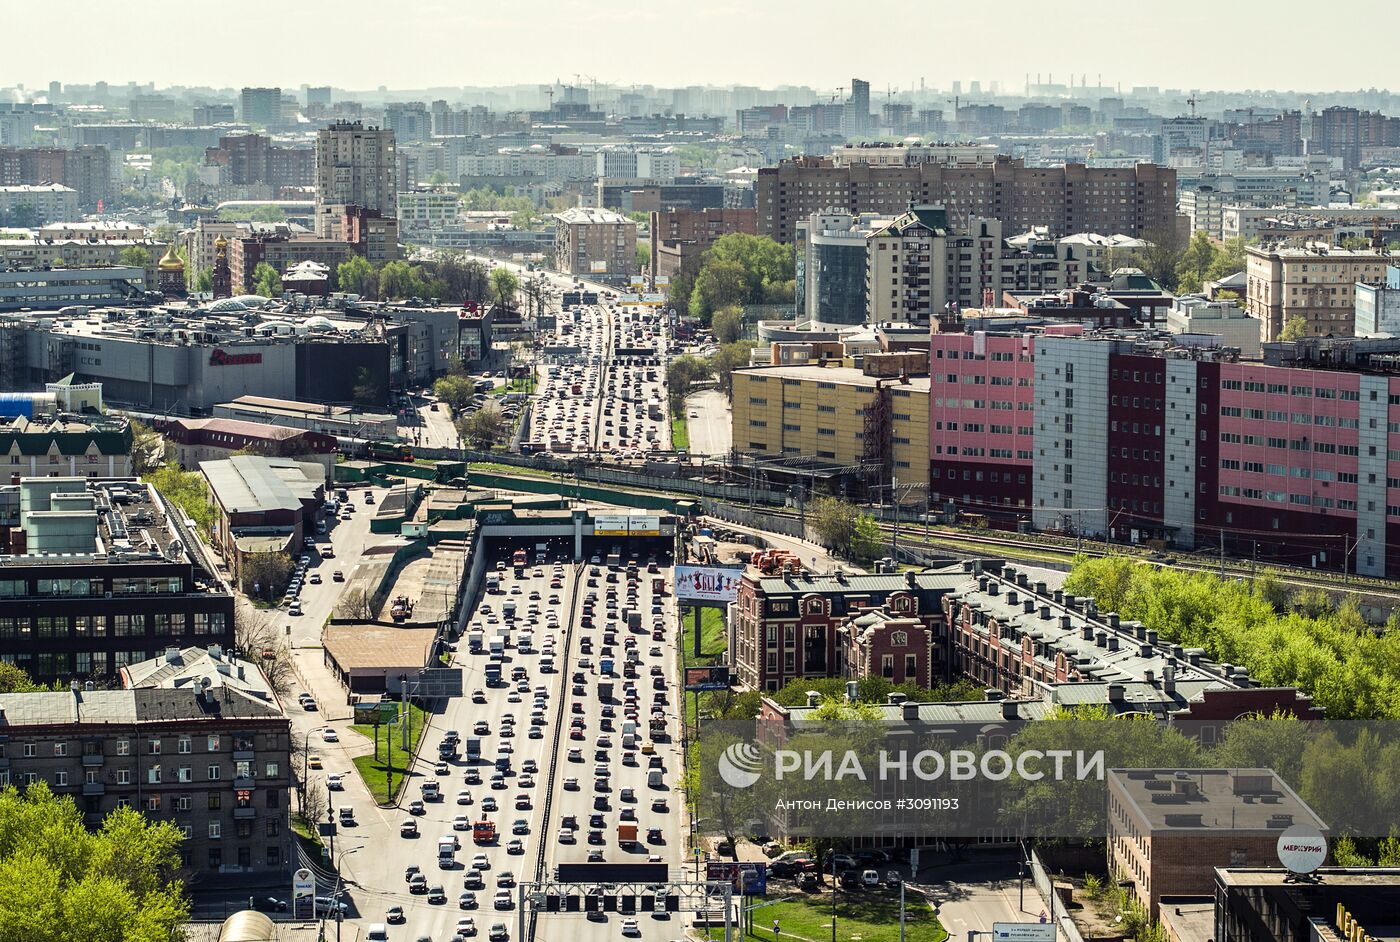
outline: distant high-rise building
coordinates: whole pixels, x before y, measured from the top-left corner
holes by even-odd
[[[193,124],[197,126],[209,126],[218,124],[233,123],[236,119],[234,106],[230,104],[212,104],[208,105],[198,105],[193,108],[192,114]]]
[[[306,92],[306,102],[308,109],[314,106],[329,107],[332,102],[332,88],[329,86],[320,86],[316,87],[307,87]]]
[[[385,108],[385,127],[394,132],[396,142],[407,143],[426,141],[432,137],[432,123],[428,110],[423,102],[402,102],[389,104]]]
[[[241,120],[253,125],[263,127],[278,127],[281,123],[281,97],[282,93],[280,88],[260,88],[246,87],[241,90],[240,103]]]
[[[851,94],[845,104],[845,111],[843,117],[843,131],[848,137],[864,133],[870,128],[870,86],[868,81],[853,78],[851,82]]]
[[[335,123],[319,131],[316,144],[316,175],[317,203],[323,206],[338,205],[353,205],[380,212],[385,217],[396,217],[396,148],[394,131],[365,126],[359,121]]]

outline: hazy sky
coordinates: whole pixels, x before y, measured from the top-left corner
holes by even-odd
[[[1047,0],[494,0],[241,0],[237,3],[135,0],[74,0],[56,7],[24,0],[0,0],[0,85],[45,86],[50,80],[226,86],[328,84],[348,89],[543,83],[582,74],[612,84],[804,84],[825,90],[860,75],[882,93],[885,87],[946,86],[953,80],[1000,80],[1008,90],[1020,90],[1027,70],[1063,82],[1071,73],[1112,84],[1192,88],[1345,90],[1397,85],[1392,5],[1373,0],[1353,0],[1328,11],[1304,0],[1117,0],[1064,3]]]

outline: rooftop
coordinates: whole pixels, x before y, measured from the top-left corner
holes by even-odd
[[[561,223],[568,225],[593,224],[626,224],[632,222],[627,217],[611,210],[588,207],[574,207],[557,214],[556,219]]]
[[[212,719],[277,719],[285,717],[279,706],[230,686],[211,687],[203,696],[187,686],[178,688],[162,687],[115,690],[88,690],[0,694],[0,730],[39,726],[62,726],[70,729],[75,726],[129,726],[140,723],[189,722],[205,723]]]
[[[327,653],[343,671],[365,671],[399,669],[417,669],[426,665],[437,633],[435,628],[392,627],[373,624],[330,624],[324,629],[323,644]]]
[[[862,370],[851,367],[825,367],[817,365],[790,365],[786,366],[762,366],[737,369],[735,374],[750,375],[761,375],[812,382],[825,382],[873,388],[879,383],[901,386],[925,392],[930,390],[930,377],[910,377],[903,384],[897,378],[868,376]]]
[[[1279,833],[1293,824],[1306,824],[1325,831],[1327,826],[1271,769],[1113,769],[1108,772],[1109,788],[1121,795],[1140,821],[1153,833],[1208,829],[1215,831],[1258,831]]]
[[[227,687],[270,704],[276,705],[276,696],[264,674],[255,663],[243,660],[217,646],[206,648],[192,646],[184,649],[170,648],[160,656],[126,666],[121,669],[122,685],[128,689],[149,688],[186,689]]]
[[[313,500],[324,479],[324,470],[318,465],[299,462],[293,460],[249,455],[235,455],[230,458],[200,463],[200,469],[207,480],[215,498],[226,513],[254,513],[281,510],[295,511],[300,509],[305,501]]]

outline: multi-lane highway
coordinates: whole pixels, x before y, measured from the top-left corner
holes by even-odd
[[[537,394],[532,407],[529,442],[533,449],[558,454],[582,454],[615,461],[636,461],[670,448],[668,406],[664,387],[668,340],[663,316],[654,309],[638,305],[621,305],[602,295],[597,304],[566,305],[559,315],[553,335],[542,339],[546,352],[539,364]]]
[[[398,807],[379,808],[352,772],[331,798],[336,808],[352,807],[356,824],[338,829],[336,857],[349,885],[349,921],[362,929],[387,920],[391,907],[402,907],[403,921],[389,924],[389,939],[450,941],[465,918],[484,940],[498,922],[512,940],[517,938],[517,883],[552,876],[556,864],[594,860],[609,862],[664,861],[678,877],[686,854],[680,797],[679,723],[672,599],[653,591],[654,579],[670,587],[669,558],[658,559],[655,574],[642,555],[630,580],[625,556],[616,569],[599,562],[576,564],[550,547],[540,562],[534,544],[495,548],[491,563],[500,587],[479,597],[454,659],[465,671],[465,696],[449,701],[433,717]],[[535,926],[535,940],[616,939],[624,935],[623,916],[593,922],[580,915],[541,915]],[[637,915],[637,938],[662,940],[680,936],[680,916],[663,919]],[[344,770],[334,750],[354,743],[326,744],[313,739],[313,747],[326,756],[326,772]],[[439,867],[439,841],[446,836],[461,841],[450,869]],[[496,840],[477,844],[473,828],[483,819],[496,825]],[[457,734],[456,753],[439,765],[439,747],[452,730]],[[515,549],[525,549],[530,557],[519,578],[511,562]],[[406,874],[415,865],[423,875],[421,892],[413,892]],[[620,841],[619,826],[636,826],[636,840]],[[651,735],[652,716],[664,720],[665,736]],[[425,797],[424,785],[435,785],[442,798]],[[502,672],[498,684],[487,680],[493,664]],[[636,612],[635,625],[627,625],[626,612]]]

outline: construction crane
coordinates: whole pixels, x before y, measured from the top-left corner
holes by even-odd
[[[1192,120],[1196,118],[1196,108],[1197,104],[1201,103],[1203,99],[1198,98],[1193,95],[1193,96],[1187,98],[1186,101],[1190,108]]]

